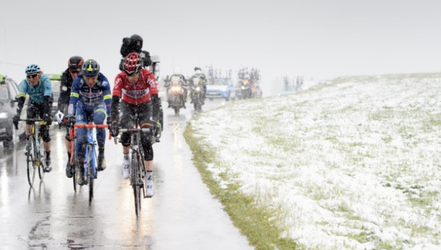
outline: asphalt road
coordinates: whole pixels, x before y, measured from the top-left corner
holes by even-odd
[[[65,176],[66,151],[63,143],[64,131],[55,127],[51,128],[52,144],[52,172],[46,174],[43,182],[36,180],[33,189],[28,186],[26,174],[26,162],[22,145],[16,145],[13,150],[7,150],[0,146],[0,249],[152,249],[156,250],[191,249],[223,249],[253,249],[248,242],[232,224],[229,218],[222,209],[221,204],[211,196],[207,187],[202,182],[198,172],[191,160],[192,154],[182,135],[187,122],[193,116],[193,109],[190,105],[177,116],[164,102],[164,129],[160,143],[154,145],[155,157],[154,161],[155,197],[142,200],[142,211],[138,220],[135,215],[132,189],[128,180],[123,179],[121,175],[122,153],[120,144],[115,145],[113,141],[106,141],[106,150],[107,170],[100,172],[95,184],[95,197],[90,207],[88,201],[88,187],[84,186],[74,192],[71,180]],[[221,100],[206,101],[205,110],[224,104]]]

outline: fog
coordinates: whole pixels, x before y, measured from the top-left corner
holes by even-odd
[[[112,82],[118,71],[122,38],[136,33],[144,37],[144,49],[161,58],[162,77],[172,73],[176,67],[185,75],[191,74],[195,65],[204,69],[211,65],[216,68],[235,71],[244,67],[260,69],[264,89],[281,88],[281,77],[302,75],[307,79],[328,79],[344,75],[364,75],[439,71],[441,35],[437,32],[441,17],[438,12],[441,7],[441,3],[435,0],[421,1],[399,0],[379,1],[322,0],[304,1],[280,0],[259,2],[248,0],[202,1],[198,0],[176,1],[167,0],[155,1],[128,0],[124,2],[113,0],[103,2],[81,0],[61,5],[59,1],[49,0],[38,2],[26,0],[2,2],[0,20],[0,74],[5,74],[20,82],[24,77],[24,69],[28,64],[38,63],[45,73],[57,73],[66,69],[68,57],[75,55],[95,59],[100,63],[102,71]]]

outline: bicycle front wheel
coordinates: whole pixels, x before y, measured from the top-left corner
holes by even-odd
[[[40,180],[41,182],[44,178],[45,172],[44,173],[44,168],[46,165],[46,160],[42,153],[42,148],[41,141],[42,140],[38,139],[39,147],[35,147],[35,153],[36,159],[37,159],[39,163],[38,166],[38,171]]]
[[[87,173],[87,176],[89,188],[89,204],[90,206],[93,199],[94,191],[94,175],[93,171],[94,167],[93,164],[93,159],[92,155],[89,154]],[[91,150],[90,152],[92,152]]]
[[[75,156],[74,152],[70,153],[72,154],[71,157],[73,158],[72,163],[71,169],[72,173],[72,177],[73,183],[74,192],[76,192],[77,191],[78,181],[80,177],[80,173],[81,173],[78,165],[79,165],[75,158]]]
[[[37,167],[34,160],[34,143],[32,136],[31,136],[28,141],[25,150],[27,150],[26,154],[27,164],[27,172],[28,182],[31,188],[33,185],[35,178],[36,171]]]
[[[133,190],[135,206],[135,212],[137,217],[139,217],[139,215],[141,208],[141,189],[140,191],[141,182],[139,170],[139,162],[138,155],[136,152],[132,154],[131,171],[131,179]]]

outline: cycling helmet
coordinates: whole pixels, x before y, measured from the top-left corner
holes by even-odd
[[[35,64],[30,64],[32,65],[28,65],[26,68],[25,73],[27,74],[40,73],[40,71],[41,71],[39,66]]]
[[[129,75],[131,75],[140,71],[142,67],[141,61],[138,54],[139,53],[133,52],[129,54],[128,54],[124,62],[124,71]]]
[[[142,48],[143,42],[143,38],[139,35],[135,34],[131,36],[130,39],[133,44],[136,44],[136,42],[140,41],[140,48]]]
[[[88,59],[83,65],[82,70],[84,74],[84,76],[89,77],[94,77],[98,75],[100,70],[100,66],[99,65],[95,60],[91,59]]]
[[[78,56],[73,56],[69,59],[68,64],[69,70],[75,72],[81,71],[81,66],[83,65],[84,61],[82,57]]]

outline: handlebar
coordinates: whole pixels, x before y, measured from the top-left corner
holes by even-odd
[[[151,132],[152,130],[152,125],[150,124],[145,124],[149,127],[137,128],[124,128],[118,127],[118,130],[121,132],[139,132],[137,131],[146,132]],[[114,141],[116,145],[118,143],[117,141],[117,137],[114,137]],[[109,137],[110,139],[110,134]]]
[[[32,122],[36,124],[45,125],[46,123],[44,120],[40,119],[20,119],[17,121]]]
[[[89,129],[96,128],[108,128],[108,125],[106,124],[76,124],[75,123],[74,128],[85,128]]]
[[[108,125],[106,124],[97,124],[90,123],[86,124],[74,124],[73,128],[85,128],[89,129],[98,128],[108,128]],[[109,141],[111,138],[111,136],[109,132]]]
[[[150,132],[151,130],[151,129],[149,124],[149,128],[132,128],[128,129],[120,128],[119,131],[122,132],[136,132],[140,131],[145,132]]]

